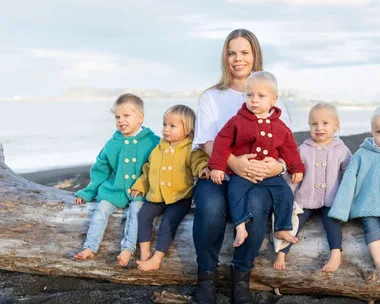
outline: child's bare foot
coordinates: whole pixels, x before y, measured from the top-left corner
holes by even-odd
[[[331,254],[330,258],[328,262],[322,269],[325,272],[334,272],[339,268],[341,261],[341,254],[340,249],[333,249],[332,251],[331,249]]]
[[[139,270],[145,271],[158,270],[160,267],[160,265],[165,255],[165,253],[158,250],[156,250],[153,256],[150,258],[144,261],[136,261]]]
[[[126,250],[122,250],[118,256],[117,255],[117,260],[121,266],[127,266],[132,255],[132,253],[130,251]]]
[[[141,251],[141,253],[139,261],[145,261],[151,258],[153,255],[151,251],[147,252],[145,252]]]
[[[245,240],[248,236],[248,233],[245,226],[245,223],[242,223],[236,227],[236,234],[235,239],[233,243],[233,247],[239,247]]]
[[[284,231],[278,231],[274,233],[274,236],[278,239],[284,240],[290,243],[294,244],[298,242],[298,238],[293,236],[287,231],[283,230]]]
[[[90,259],[94,258],[95,254],[88,248],[87,248],[82,251],[76,254],[73,258],[73,259],[77,259],[81,260]]]
[[[365,277],[366,282],[367,281],[375,281],[379,278],[378,277],[377,271],[373,271],[371,272],[370,273],[367,277]]]
[[[286,256],[285,253],[281,252],[278,252],[276,258],[276,259],[273,265],[273,268],[279,270],[284,270],[286,269],[285,256]]]
[[[152,257],[144,261],[136,261],[139,270],[144,271],[158,270],[160,268],[161,260],[158,259],[153,256]]]

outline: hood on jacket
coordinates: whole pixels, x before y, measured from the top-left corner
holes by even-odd
[[[336,146],[344,144],[344,142],[338,137],[334,137],[332,141],[326,146],[329,147],[336,147]],[[310,138],[304,141],[304,145],[305,144],[312,147],[317,147],[318,145],[315,141]]]
[[[249,111],[246,105],[246,103],[244,103],[237,113],[237,115],[241,115],[248,119],[252,121],[257,121],[259,118],[255,114]],[[274,112],[268,117],[264,119],[266,119],[273,120],[279,118],[281,115],[281,109],[277,107],[273,107],[269,110]]]
[[[123,141],[126,139],[130,138],[141,139],[148,136],[153,133],[149,128],[142,126],[142,130],[139,132],[134,136],[125,137],[119,130],[115,131],[113,135],[113,139],[119,141]]]
[[[185,138],[176,145],[172,147],[175,148],[182,148],[186,146],[187,145],[192,145],[192,139],[188,137]],[[165,149],[171,147],[169,142],[162,138],[161,137],[159,144],[159,145],[161,149]]]
[[[380,149],[377,147],[373,145],[373,137],[368,137],[370,138],[366,138],[360,146],[360,148],[372,151],[373,152],[380,153]]]

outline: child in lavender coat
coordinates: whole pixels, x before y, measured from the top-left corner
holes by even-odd
[[[294,198],[295,203],[303,209],[303,213],[298,214],[299,220],[299,231],[312,214],[317,210],[321,212],[323,217],[323,221],[326,232],[331,254],[329,260],[322,270],[326,272],[333,272],[337,270],[341,262],[342,232],[340,222],[336,220],[328,218],[328,214],[333,202],[344,172],[351,158],[351,154],[349,150],[342,140],[334,136],[335,132],[339,129],[339,119],[337,111],[333,105],[326,103],[318,103],[312,107],[309,113],[309,125],[311,138],[306,140],[299,148],[300,155],[302,160],[305,165],[306,171],[302,183],[295,189]],[[274,269],[285,270],[285,256],[290,251],[291,244],[278,252],[276,260],[274,264]]]

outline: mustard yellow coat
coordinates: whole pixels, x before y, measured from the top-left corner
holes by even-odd
[[[142,175],[136,181],[131,190],[137,190],[145,194],[147,201],[151,202],[171,204],[185,198],[191,198],[194,185],[194,177],[198,177],[199,172],[208,165],[208,156],[203,151],[199,150],[191,152],[192,143],[192,139],[186,138],[173,147],[165,140],[161,138],[160,142],[151,153],[149,157],[148,162],[144,164]]]

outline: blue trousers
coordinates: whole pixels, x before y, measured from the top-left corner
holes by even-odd
[[[150,242],[152,237],[153,223],[154,218],[162,214],[163,214],[159,229],[158,238],[156,246],[156,250],[166,253],[175,237],[175,234],[179,225],[187,213],[188,213],[191,206],[191,199],[183,199],[172,204],[158,203],[145,202],[140,210],[138,217],[138,243],[146,242]]]
[[[218,267],[218,258],[223,242],[227,220],[229,216],[228,197],[228,184],[225,180],[221,185],[214,184],[211,180],[204,179],[197,182],[195,188],[194,195],[194,199],[196,207],[194,216],[193,231],[193,236],[197,257],[197,263],[202,271],[216,271]],[[248,271],[252,269],[254,260],[258,254],[266,232],[268,218],[273,203],[270,191],[264,187],[252,187],[246,192],[247,203],[252,211],[252,217],[253,221],[247,223],[246,228],[248,232],[248,236],[242,245],[235,248],[232,261],[233,265],[241,271]]]
[[[112,204],[108,201],[102,200],[97,205],[97,207],[91,219],[90,226],[87,235],[83,248],[89,248],[93,253],[97,253],[98,250],[108,223],[109,217],[117,208]],[[137,217],[140,209],[143,204],[143,201],[131,201],[126,211],[126,220],[124,232],[124,237],[121,243],[121,250],[127,250],[133,254],[135,253],[138,232],[137,223]]]
[[[372,242],[380,240],[380,218],[378,217],[362,217],[364,218],[360,218],[362,224],[365,232],[365,241],[367,245]]]
[[[318,209],[303,209],[304,213],[298,214],[299,220],[299,227],[297,235],[301,229],[308,220],[312,214],[318,211],[322,212],[322,217],[330,249],[330,250],[335,249],[342,249],[342,231],[340,221],[330,218],[327,215],[331,208],[327,207],[323,207]],[[290,245],[280,251],[288,254],[289,250],[292,245],[291,243]]]
[[[275,216],[274,231],[279,231],[283,230],[292,231],[292,222],[291,222],[293,207],[293,194],[289,186],[282,177],[277,176],[265,179],[257,183],[256,184],[237,175],[232,175],[228,184],[228,194],[229,208],[232,220],[235,227],[244,222],[247,222],[252,219],[252,212],[255,211],[250,209],[250,197],[246,195],[250,189],[260,187],[265,188],[270,192],[273,203],[273,211]]]

